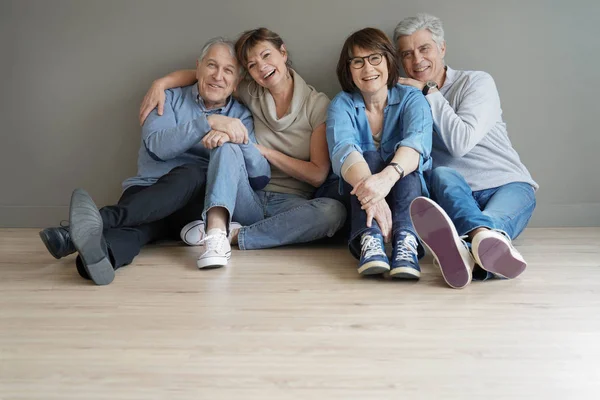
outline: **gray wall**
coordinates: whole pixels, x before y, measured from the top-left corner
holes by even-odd
[[[67,217],[70,194],[74,187],[85,187],[101,206],[118,200],[121,180],[136,173],[136,157],[139,144],[138,105],[152,80],[177,68],[192,68],[203,41],[215,35],[235,36],[243,30],[265,25],[281,34],[288,46],[296,69],[309,82],[332,97],[339,89],[334,68],[340,48],[347,34],[366,26],[377,26],[391,34],[398,20],[424,10],[443,19],[447,34],[447,63],[457,69],[479,69],[492,73],[499,89],[512,143],[541,187],[532,226],[600,226],[600,140],[593,120],[600,110],[597,104],[600,26],[600,5],[596,0],[548,1],[423,0],[406,2],[396,0],[344,1],[313,0],[193,1],[126,1],[0,0],[0,76],[1,82],[0,227],[50,226]]]

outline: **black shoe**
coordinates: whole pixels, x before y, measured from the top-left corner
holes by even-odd
[[[70,236],[68,224],[63,226],[47,228],[39,232],[40,237],[49,252],[54,258],[59,259],[74,253],[76,250]]]
[[[77,258],[76,256],[76,267],[78,272],[81,277],[87,280],[91,280],[91,279],[88,274],[87,271],[84,266],[83,261],[79,255]]]
[[[115,274],[114,268],[110,261],[105,240],[103,236],[103,224],[101,216],[95,204],[87,192],[82,189],[76,189],[72,194],[70,206],[70,236],[81,258],[84,267],[92,281],[98,285],[107,285],[113,281]]]

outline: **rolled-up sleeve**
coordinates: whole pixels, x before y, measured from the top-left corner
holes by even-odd
[[[348,97],[345,93],[339,93],[329,105],[326,124],[327,140],[333,171],[336,175],[341,176],[341,171],[343,163],[350,153],[357,151],[362,154],[357,130],[355,120],[351,114],[355,112],[355,108]]]

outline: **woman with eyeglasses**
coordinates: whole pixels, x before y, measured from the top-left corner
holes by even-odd
[[[327,123],[327,138],[333,170],[341,179],[344,192],[351,194],[351,229],[349,248],[352,255],[359,259],[358,273],[364,275],[371,275],[387,273],[393,278],[408,279],[420,279],[420,270],[418,258],[423,256],[423,249],[418,241],[410,218],[409,205],[414,198],[428,194],[422,174],[431,167],[432,117],[428,103],[420,91],[415,88],[398,84],[398,66],[393,45],[383,32],[374,28],[366,28],[351,34],[344,43],[337,66],[337,76],[343,90],[329,104]],[[384,247],[384,242],[392,242],[392,256],[389,260]]]
[[[206,214],[209,222],[213,212],[218,210],[220,219],[229,227],[229,240],[242,250],[267,248],[289,244],[307,242],[334,235],[343,225],[346,219],[346,209],[342,203],[331,198],[313,198],[315,191],[326,179],[330,170],[330,163],[326,139],[325,122],[329,98],[308,85],[292,68],[287,48],[279,35],[265,27],[242,32],[235,45],[238,62],[247,74],[247,79],[239,83],[236,95],[251,110],[254,120],[254,131],[258,149],[271,164],[271,180],[263,190],[254,191],[251,187],[242,160],[219,155],[226,152],[212,152],[207,177]],[[164,90],[175,86],[188,85],[196,81],[192,71],[177,71],[153,83],[140,110],[141,121],[160,102]],[[198,221],[188,224],[201,230],[193,234],[194,241],[186,239],[190,235],[182,230],[182,239],[189,244],[200,244],[200,239],[206,236],[205,253],[198,259],[198,267],[216,266],[211,260],[222,254],[230,254],[229,243],[221,241],[213,246],[210,232],[204,232],[204,222]],[[242,224],[230,224],[232,219]]]

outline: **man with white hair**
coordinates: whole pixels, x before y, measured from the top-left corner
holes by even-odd
[[[187,244],[199,244],[203,231],[197,226],[183,226],[188,222],[197,220],[202,213],[207,170],[211,152],[228,142],[239,144],[244,159],[251,186],[258,190],[266,186],[270,177],[270,166],[255,146],[253,119],[249,110],[231,96],[239,81],[241,69],[236,59],[233,43],[222,38],[215,38],[206,43],[197,62],[196,75],[198,83],[187,87],[170,89],[165,92],[166,100],[160,116],[156,109],[149,114],[142,127],[142,138],[138,158],[138,175],[122,182],[124,191],[118,203],[98,210],[90,196],[83,189],[76,189],[71,196],[69,227],[45,228],[39,235],[50,253],[56,258],[61,258],[78,251],[76,266],[80,275],[98,285],[108,285],[114,278],[116,269],[130,263],[145,244],[161,239],[178,239],[181,233]]]
[[[511,243],[525,228],[536,206],[535,191],[538,186],[520,160],[509,139],[503,118],[499,96],[493,79],[488,73],[477,71],[459,71],[446,66],[444,60],[446,46],[441,20],[431,15],[420,14],[402,20],[395,29],[394,37],[399,59],[407,77],[400,79],[400,83],[416,87],[422,91],[431,106],[434,124],[434,131],[432,155],[433,167],[428,180],[432,200],[422,197],[415,199],[411,205],[411,217],[418,235],[431,251],[447,283],[453,288],[461,288],[470,283],[472,278],[485,279],[493,277],[515,278],[525,270],[527,263]]]

